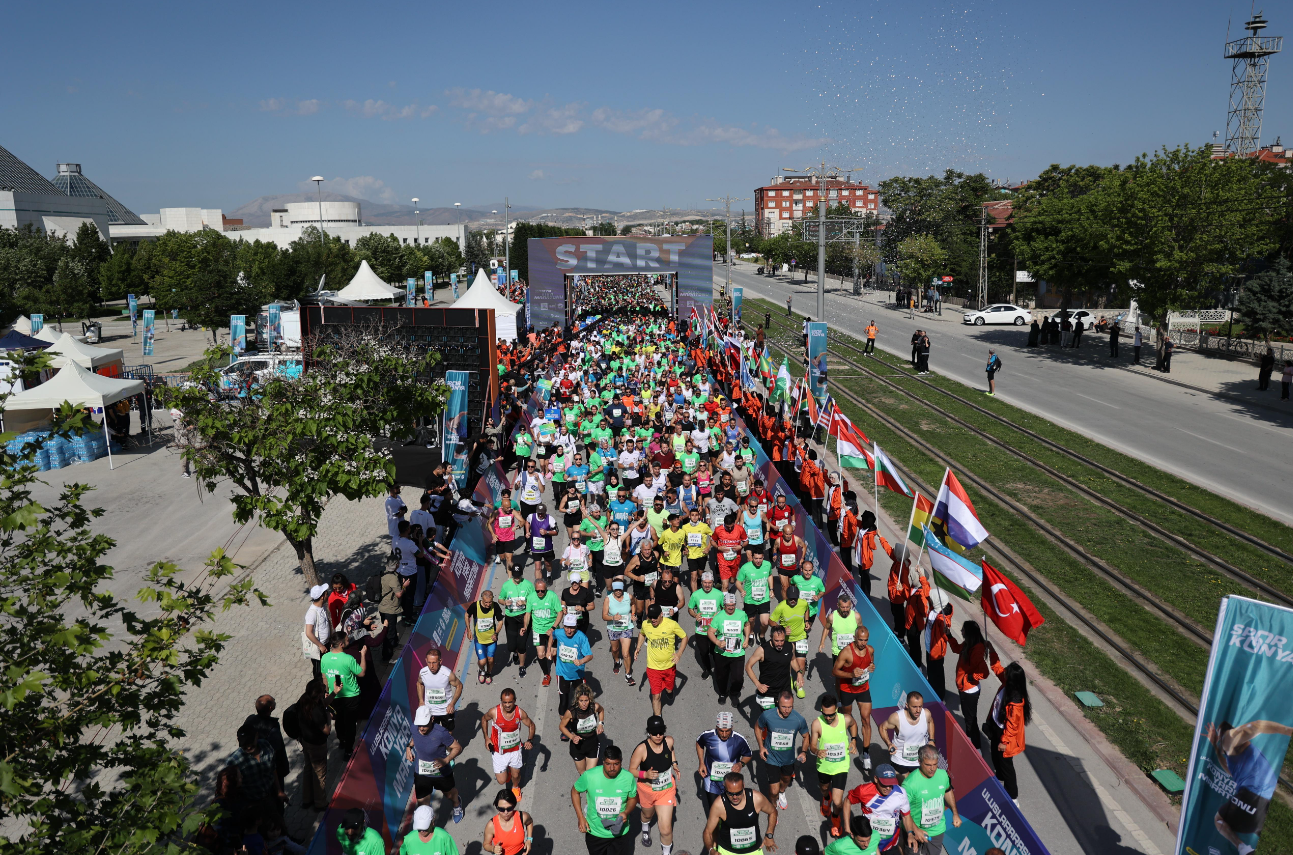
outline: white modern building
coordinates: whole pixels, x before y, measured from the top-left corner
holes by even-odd
[[[30,225],[49,234],[73,237],[82,223],[93,223],[105,238],[109,236],[110,218],[107,204],[101,196],[70,196],[6,149],[0,146],[0,227],[15,228]]]

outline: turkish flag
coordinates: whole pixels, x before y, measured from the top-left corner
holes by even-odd
[[[983,560],[982,564],[983,582],[981,589],[981,603],[985,613],[1003,633],[1021,645],[1025,645],[1028,631],[1044,623],[1044,618],[1026,596],[1010,579]]]

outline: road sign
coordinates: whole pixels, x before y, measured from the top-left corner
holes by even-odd
[[[954,276],[942,276],[942,282],[946,283],[950,283],[954,280]]]

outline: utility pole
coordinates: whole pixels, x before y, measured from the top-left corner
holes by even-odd
[[[825,266],[826,234],[827,178],[838,180],[841,173],[861,170],[851,168],[847,170],[832,166],[828,167],[824,161],[820,166],[801,170],[788,168],[783,168],[784,171],[802,173],[816,178],[819,185],[818,200],[818,217],[819,221],[817,263],[818,284],[817,303],[817,320],[825,323]]]
[[[986,204],[981,206],[980,241],[979,256],[978,309],[982,310],[986,306],[987,286],[987,243],[988,239],[987,210]]]
[[[730,294],[732,285],[732,259],[731,234],[731,201],[746,201],[749,197],[741,198],[736,198],[729,196],[715,199],[709,199],[705,201],[723,201],[725,205],[726,237],[725,255],[726,259],[726,282],[723,294]]]
[[[510,208],[509,198],[505,196],[505,206],[504,210],[505,216],[504,241],[506,273],[505,274],[508,278],[508,283],[510,286],[510,279],[511,275],[510,268],[510,237],[508,212]]]

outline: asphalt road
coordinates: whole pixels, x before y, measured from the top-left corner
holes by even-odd
[[[879,329],[877,347],[908,358],[912,333],[922,327],[931,338],[930,369],[981,390],[986,388],[984,369],[990,347],[996,349],[1005,366],[997,378],[997,397],[1289,524],[1293,522],[1293,458],[1283,455],[1281,443],[1293,439],[1293,419],[1285,414],[1186,389],[1156,379],[1095,362],[1068,360],[1056,348],[1026,349],[1027,327],[963,326],[960,313],[945,310],[941,318],[917,313],[915,320],[885,303],[893,297],[887,291],[862,299],[827,282],[826,323],[861,339],[868,321],[874,319]],[[816,314],[816,279],[805,282],[756,275],[754,265],[742,263],[733,267],[733,284],[741,286],[745,294],[771,299],[784,311],[786,297],[791,295],[794,312]],[[715,283],[725,282],[725,268],[715,268]],[[1089,340],[1091,347],[1105,347],[1105,339]],[[747,313],[747,320],[762,320]]]

